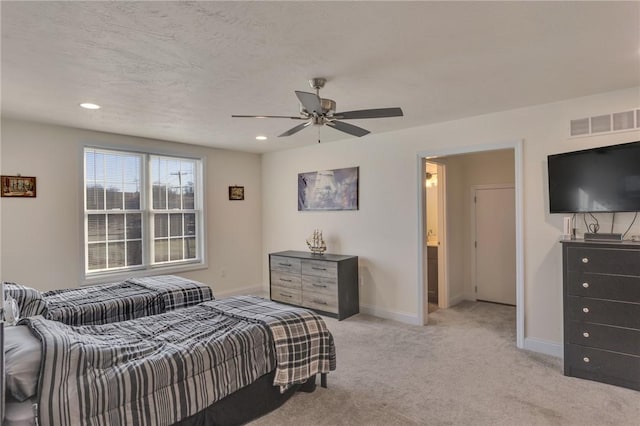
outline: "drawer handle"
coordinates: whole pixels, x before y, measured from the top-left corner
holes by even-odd
[[[291,295],[280,293],[279,292],[280,296],[291,298],[294,296]]]
[[[583,337],[588,338],[590,337],[590,333],[588,332],[583,332]]]
[[[291,281],[293,280],[289,279],[280,278],[280,281],[289,282],[293,282]]]
[[[587,282],[585,282],[582,284],[583,288],[589,288],[589,283]]]
[[[589,308],[585,307],[581,310],[585,313],[589,313]]]
[[[292,265],[288,263],[277,263],[281,266],[291,267]]]
[[[322,285],[313,283],[312,285],[315,287],[323,288],[327,288],[327,286],[326,285]]]
[[[328,270],[326,268],[312,267],[313,270],[324,271]]]
[[[588,357],[584,357],[583,360],[585,363],[589,363],[590,362],[590,358]]]
[[[327,302],[320,300],[314,299],[314,301],[313,299],[314,303],[323,305],[327,305]]]
[[[582,263],[586,263],[585,264],[589,262],[589,259],[587,257],[583,257],[585,258],[582,258]]]

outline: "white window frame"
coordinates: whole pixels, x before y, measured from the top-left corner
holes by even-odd
[[[115,146],[84,145],[80,150],[81,166],[80,177],[81,204],[80,209],[81,225],[81,251],[83,260],[81,266],[81,284],[86,285],[104,282],[115,281],[130,277],[150,275],[162,273],[167,274],[207,268],[206,242],[207,240],[205,208],[206,204],[204,187],[205,177],[205,158],[156,150],[145,150]],[[142,254],[143,264],[139,266],[120,268],[108,271],[90,272],[88,268],[88,216],[91,212],[86,209],[86,150],[93,149],[120,153],[140,155],[142,159],[141,175],[143,189],[140,198],[140,209],[142,213]],[[196,216],[196,249],[198,254],[197,258],[174,262],[153,264],[153,255],[152,218],[154,213],[152,209],[151,200],[153,183],[150,177],[150,159],[157,156],[191,160],[195,161],[194,177],[196,186],[194,212]]]

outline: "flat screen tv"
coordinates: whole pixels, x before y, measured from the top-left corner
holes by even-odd
[[[640,211],[640,141],[623,144],[552,155],[548,155],[549,205],[551,213],[610,212],[635,212]]]

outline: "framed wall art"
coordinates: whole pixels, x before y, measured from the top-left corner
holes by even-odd
[[[298,174],[298,210],[303,211],[326,210],[358,210],[359,171],[358,167],[345,168],[303,173]]]
[[[1,197],[36,197],[36,177],[18,176],[7,176],[3,175],[0,176],[1,188]]]
[[[244,186],[229,186],[229,200],[244,200]]]

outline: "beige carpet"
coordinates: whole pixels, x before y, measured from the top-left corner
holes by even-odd
[[[515,349],[515,308],[495,304],[466,302],[450,309],[440,310],[431,315],[432,323],[427,327],[411,326],[363,315],[359,315],[340,322],[326,318],[327,323],[336,340],[338,369],[328,376],[328,389],[319,388],[312,394],[298,393],[279,409],[251,423],[255,426],[278,425],[627,425],[640,425],[640,392],[589,381],[562,376],[562,360]]]

